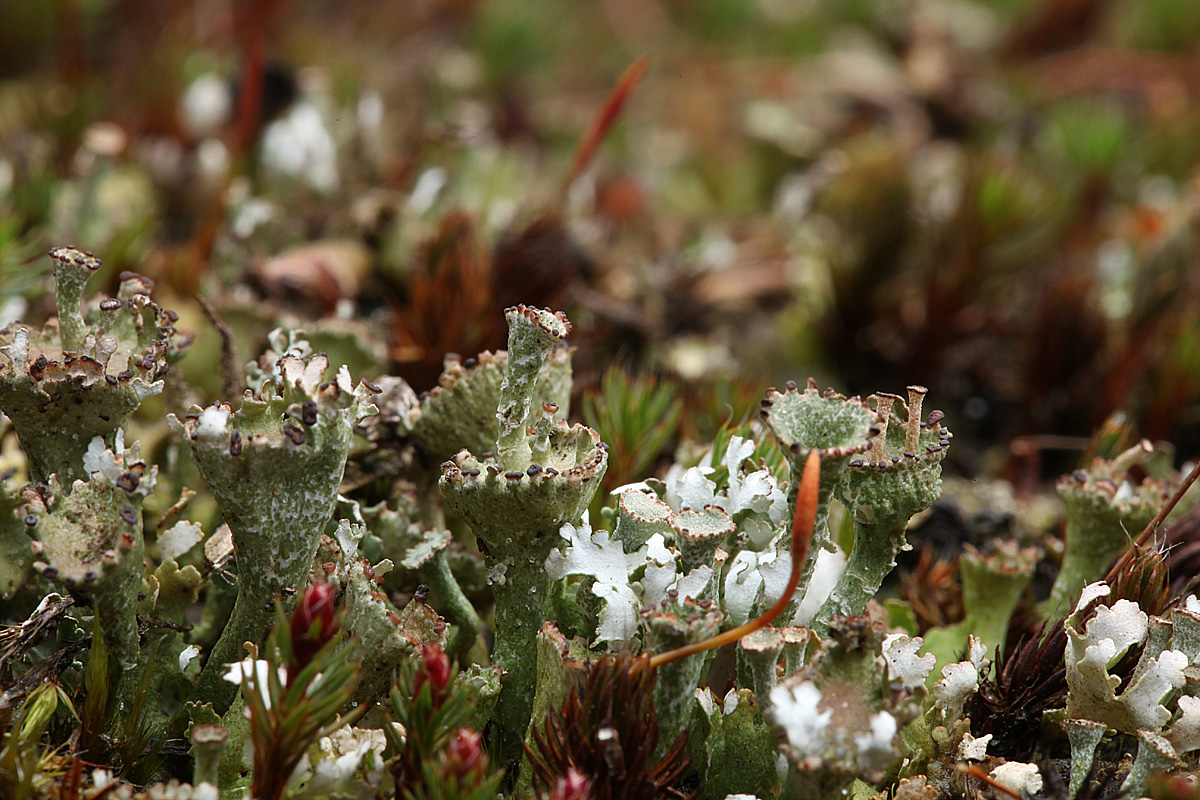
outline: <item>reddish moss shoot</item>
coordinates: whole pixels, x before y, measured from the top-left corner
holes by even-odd
[[[433,704],[434,709],[440,708],[449,694],[448,688],[452,675],[450,662],[439,643],[422,645],[422,662],[415,676],[413,687],[413,696],[418,695],[426,682],[430,685]]]
[[[622,74],[610,92],[593,121],[592,125],[575,152],[572,163],[560,189],[560,200],[565,198],[571,186],[588,165],[599,146],[616,120],[632,91],[649,67],[649,59],[644,55],[638,57]]]
[[[332,585],[323,581],[315,583],[307,588],[289,622],[292,646],[292,657],[287,665],[288,684],[308,665],[316,654],[333,638],[337,629],[335,614],[335,591]]]

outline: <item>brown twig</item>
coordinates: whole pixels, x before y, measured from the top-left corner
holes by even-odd
[[[968,767],[959,767],[967,776],[975,778],[985,783],[993,788],[1003,792],[1017,800],[1022,800],[1021,795],[992,778],[978,766],[972,766]]]
[[[1157,514],[1146,526],[1138,537],[1137,544],[1143,546],[1147,545],[1171,511],[1176,507],[1191,486],[1200,476],[1200,459],[1197,463],[1181,482],[1174,492]]]
[[[234,343],[234,335],[232,329],[225,323],[209,300],[201,295],[196,295],[196,299],[205,315],[219,334],[222,340],[220,367],[222,383],[221,389],[223,397],[231,399],[238,396],[242,393],[242,380],[239,369]]]
[[[160,535],[187,506],[196,497],[197,493],[184,485],[181,489],[179,499],[170,507],[166,510],[156,524],[156,530]],[[222,386],[223,391],[228,387]]]

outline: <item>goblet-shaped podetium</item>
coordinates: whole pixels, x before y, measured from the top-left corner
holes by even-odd
[[[536,679],[536,635],[547,614],[551,582],[544,568],[548,554],[561,538],[557,535],[561,525],[577,521],[592,499],[607,466],[607,448],[594,430],[553,418],[559,407],[544,398],[543,364],[571,327],[564,314],[520,306],[505,310],[510,334],[506,368],[496,413],[499,426],[496,442],[489,453],[477,456],[464,449],[443,465],[440,484],[447,508],[462,516],[471,526],[483,551],[497,604],[493,661],[505,670],[496,714],[503,752],[508,759],[518,758],[530,717]]]
[[[697,597],[715,597],[719,583],[717,577],[720,573],[716,563],[717,552],[728,536],[736,531],[736,526],[731,518],[721,508],[710,505],[701,510],[685,509],[672,515],[670,523],[674,531],[675,541],[680,554],[679,559],[681,570],[684,575],[702,566],[713,568],[713,576],[707,588],[701,591]]]
[[[232,534],[238,567],[238,596],[229,620],[197,682],[197,693],[222,714],[233,699],[237,687],[221,678],[225,664],[239,661],[244,641],[262,643],[273,618],[269,611],[279,599],[294,596],[304,588],[322,533],[333,512],[355,424],[376,411],[370,400],[376,390],[364,381],[353,386],[347,369],[342,366],[333,382],[323,380],[330,362],[323,354],[303,357],[293,352],[281,356],[256,395],[248,390],[238,411],[221,402],[204,409],[194,408],[182,423],[172,415],[168,418],[173,430],[187,439],[199,468],[214,495]]]
[[[90,600],[95,612],[95,622],[124,673],[136,666],[139,655],[137,605],[142,588],[144,544],[141,509],[143,500],[154,488],[158,467],[146,467],[137,443],[125,451],[118,436],[118,452],[102,449],[97,438],[86,462],[91,471],[88,480],[77,480],[68,495],[54,475],[46,485],[24,489],[26,523],[33,538],[34,568],[47,578]]]
[[[163,391],[162,377],[190,343],[190,335],[177,332],[173,325],[178,315],[155,305],[148,297],[154,282],[131,272],[122,273],[118,296],[98,300],[97,307],[85,316],[82,306],[85,285],[101,264],[100,259],[76,249],[60,247],[50,251],[54,266],[58,315],[39,330],[15,323],[0,331],[0,361],[0,410],[12,420],[34,480],[45,481],[55,473],[63,490],[69,493],[76,480],[89,478],[82,459],[96,435],[110,448],[115,447],[117,431],[143,400]]]
[[[849,462],[867,450],[879,423],[878,415],[858,397],[847,398],[830,390],[821,392],[811,377],[802,392],[794,382],[788,382],[784,392],[768,389],[759,412],[789,459],[793,488],[798,485],[809,451],[815,449],[821,457],[821,475],[812,545],[802,573],[802,585],[807,585],[813,571],[818,551],[829,539],[829,504]],[[794,506],[796,493],[794,488],[790,497]],[[785,549],[789,546],[785,539],[780,546]]]
[[[972,621],[971,632],[979,638],[990,654],[1004,644],[1011,617],[1023,593],[1031,581],[1035,567],[1042,554],[1039,547],[1020,548],[1014,540],[1001,540],[993,543],[989,552],[981,552],[969,544],[965,545],[960,561],[960,570],[964,611]]]
[[[672,590],[660,602],[641,611],[646,650],[653,652],[665,652],[691,644],[703,642],[717,633],[723,616],[711,598],[697,600]],[[701,653],[662,665],[658,670],[654,698],[661,734],[658,751],[664,751],[688,726],[695,691],[703,678],[705,659]]]
[[[667,534],[671,529],[672,509],[668,504],[648,493],[637,491],[624,491],[619,497],[613,537],[622,542],[624,552],[634,553],[655,534]]]
[[[861,614],[895,564],[895,556],[908,546],[905,533],[909,519],[932,504],[941,492],[941,465],[953,435],[940,424],[944,416],[940,411],[933,411],[926,422],[920,419],[920,409],[926,389],[913,385],[908,390],[909,395],[907,420],[901,420],[893,414],[893,407],[900,398],[885,393],[876,395],[878,423],[872,437],[870,450],[850,460],[838,490],[838,497],[851,513],[855,532],[854,546],[842,576],[810,625],[815,630],[823,634],[834,615],[852,616]]]
[[[495,447],[500,431],[500,424],[496,411],[508,371],[509,351],[485,352],[473,358],[447,357],[444,370],[438,378],[438,385],[422,396],[415,414],[411,414],[411,438],[423,455],[437,466],[462,449],[481,455]],[[564,344],[556,344],[547,354],[536,378],[536,392],[540,402],[550,402],[558,406],[558,415],[564,418],[568,415],[572,377],[571,350]]]
[[[455,354],[448,355],[437,385],[418,399],[413,396],[395,416],[399,419],[388,427],[415,445],[414,462],[406,472],[416,485],[420,524],[426,528],[445,528],[445,523],[435,486],[441,474],[440,465],[464,449],[483,458],[494,453],[500,433],[500,423],[496,412],[507,375],[509,352],[486,352],[465,359]],[[536,390],[542,403],[556,404],[559,418],[565,418],[569,408],[572,370],[570,348],[560,343],[551,348],[536,378]],[[383,414],[391,416],[391,409],[382,408]]]
[[[1060,479],[1055,487],[1066,508],[1066,547],[1060,571],[1045,608],[1048,619],[1063,615],[1083,587],[1101,578],[1115,558],[1126,551],[1167,500],[1170,490],[1166,482],[1149,476],[1138,482],[1129,478],[1128,471],[1153,451],[1150,443],[1144,440],[1110,461],[1097,458],[1087,470],[1078,470]]]

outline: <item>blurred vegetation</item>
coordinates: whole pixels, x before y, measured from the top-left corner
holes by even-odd
[[[1133,435],[1173,441],[1185,458],[1200,449],[1195,228],[1200,204],[1200,6],[1168,0],[802,0],[714,0],[549,4],[527,0],[430,0],[401,4],[270,0],[224,5],[123,0],[65,0],[0,7],[0,310],[4,321],[47,314],[44,249],[68,241],[103,255],[109,289],[126,268],[154,278],[201,338],[183,370],[195,401],[216,398],[218,338],[192,296],[203,294],[230,327],[239,360],[251,357],[273,325],[302,326],[368,372],[401,374],[419,391],[434,385],[444,353],[502,347],[496,311],[513,300],[565,308],[576,324],[577,366],[589,421],[621,429],[632,475],[683,440],[709,441],[722,421],[745,420],[755,403],[739,391],[810,374],[853,391],[926,384],[960,434],[956,469],[1003,474],[1028,487],[1079,462],[1078,450],[1012,454],[1007,442],[1049,433],[1082,439],[1119,411]],[[565,191],[556,191],[616,77],[641,53],[652,63],[584,170]],[[299,107],[320,123],[287,146],[311,153],[301,167],[281,170],[270,126],[293,119]],[[632,376],[622,390],[601,377],[613,361],[663,377],[657,389]],[[662,416],[643,431],[621,408]]]
[[[765,387],[810,376],[849,395],[923,385],[957,437],[946,462],[947,498],[913,524],[914,552],[893,581],[912,633],[966,624],[959,557],[972,569],[976,546],[1007,535],[1046,550],[1009,630],[1009,653],[1038,624],[1033,601],[1047,594],[1063,552],[1049,480],[1150,438],[1158,449],[1129,475],[1162,477],[1200,456],[1200,8],[1195,0],[521,0],[238,0],[39,0],[0,3],[0,327],[16,320],[39,326],[53,311],[46,249],[73,243],[105,259],[89,290],[114,293],[126,269],[154,280],[156,300],[197,336],[165,394],[144,404],[126,432],[162,470],[163,490],[147,501],[147,529],[176,513],[165,499],[201,486],[187,516],[213,531],[220,514],[188,452],[167,433],[164,415],[240,395],[247,362],[263,353],[272,329],[304,330],[310,342],[357,377],[403,376],[418,394],[436,387],[446,358],[505,347],[502,308],[518,302],[564,310],[575,327],[573,416],[596,428],[611,448],[605,482],[590,511],[596,522],[614,486],[704,461],[716,486],[730,481],[721,459],[735,434],[756,441],[750,463],[782,478],[788,467],[756,417]],[[100,725],[110,710],[47,682],[0,715],[0,795],[37,796],[28,776],[66,771],[66,755],[36,747],[45,732],[62,742],[74,716]],[[137,712],[123,738],[96,751],[136,780],[157,769],[183,774],[180,742],[148,743]],[[457,542],[442,558],[486,616],[492,577],[452,516]],[[426,483],[388,486],[398,497],[432,490],[435,463],[382,464],[368,479],[415,473]],[[1197,574],[1194,523],[1168,542],[1175,583]],[[0,417],[0,476],[24,478],[14,430]],[[1054,669],[1063,644],[1051,636],[1024,644],[1026,661],[1052,649]],[[74,685],[111,681],[105,654]],[[854,536],[850,518],[834,508],[834,538],[844,545]],[[402,597],[418,592],[413,572],[388,587]],[[648,72],[614,91],[644,55]],[[140,761],[153,748],[172,762]]]

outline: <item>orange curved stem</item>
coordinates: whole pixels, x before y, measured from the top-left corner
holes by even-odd
[[[972,766],[962,769],[967,775],[983,782],[993,788],[1003,792],[1012,797],[1018,800],[1022,800],[1022,796],[1016,792],[992,778],[978,766]]]
[[[703,641],[692,643],[651,657],[650,664],[653,669],[676,660],[724,646],[768,625],[788,606],[799,583],[814,528],[820,475],[820,456],[818,450],[814,449],[809,451],[799,485],[792,524],[792,565],[788,583],[782,595],[771,608],[755,619],[735,628]]]

